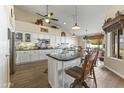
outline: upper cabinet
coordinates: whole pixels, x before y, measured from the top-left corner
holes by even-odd
[[[56,44],[60,44],[61,42],[61,37],[60,36],[56,36]]]
[[[16,27],[15,25],[16,32],[20,32],[23,33],[23,37],[23,41],[25,41],[25,37],[24,34],[28,33],[31,34],[31,42],[32,42],[36,43],[37,41],[37,39],[50,39],[50,43],[52,44],[56,44],[69,43],[69,45],[74,44],[75,44],[76,40],[77,40],[76,38],[72,38],[71,36],[72,35],[67,32],[64,32],[59,29],[55,29],[48,27],[44,26],[40,26],[35,24],[21,21],[17,21],[16,19]],[[42,30],[45,29],[47,30]]]
[[[29,23],[29,22],[19,21],[19,20],[17,20],[15,22],[16,25],[15,25],[15,29],[16,31],[22,31],[22,32],[32,32],[32,33],[49,34],[49,35],[56,35],[56,36],[61,36],[61,32],[63,33],[63,31],[61,31],[61,29],[54,29],[55,28],[47,27],[47,26],[40,26],[40,25],[36,25],[37,24]],[[66,35],[65,37],[71,36],[71,34],[69,32],[66,31],[66,32],[64,32],[64,35]],[[63,35],[63,34],[62,35]]]
[[[50,42],[51,44],[55,44],[56,42],[56,36],[54,35],[50,35]]]

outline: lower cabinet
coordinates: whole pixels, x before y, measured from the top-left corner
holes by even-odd
[[[80,58],[74,59],[75,60],[63,61],[57,60],[53,58],[49,57],[48,58],[48,81],[51,87],[54,88],[69,88],[71,83],[74,81],[74,78],[71,77],[65,73],[65,69],[67,69],[74,66],[79,66],[80,64]]]
[[[16,51],[17,56],[16,59],[16,64],[22,64],[26,63],[33,62],[41,60],[43,60],[47,59],[47,58],[46,54],[55,53],[56,52],[60,53],[61,51],[61,49],[48,49],[44,50],[36,50],[22,51]]]

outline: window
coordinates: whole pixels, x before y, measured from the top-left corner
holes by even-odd
[[[112,41],[112,56],[114,57],[118,57],[118,56],[117,49],[118,51],[117,44],[118,46],[117,42],[118,44],[117,39],[117,33],[118,35],[117,31],[112,33],[113,34],[112,38],[113,36]]]
[[[124,58],[124,37],[123,30],[119,30],[119,58],[122,59]]]
[[[113,32],[112,33],[112,56],[120,59],[123,59],[124,55],[124,36],[123,31],[121,28],[120,30]]]

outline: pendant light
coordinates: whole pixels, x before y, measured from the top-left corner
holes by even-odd
[[[75,6],[75,23],[72,27],[72,29],[77,30],[81,29],[80,28],[80,27],[77,23],[77,6]]]

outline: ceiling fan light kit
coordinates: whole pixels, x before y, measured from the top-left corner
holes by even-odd
[[[49,18],[45,18],[45,22],[48,23],[50,22],[50,19]]]
[[[49,9],[47,4],[46,6],[46,15],[43,15],[39,13],[35,13],[38,15],[42,17],[45,22],[50,24],[52,20],[53,21],[60,21],[58,19],[51,17],[54,15],[53,12],[50,12],[49,14]]]

